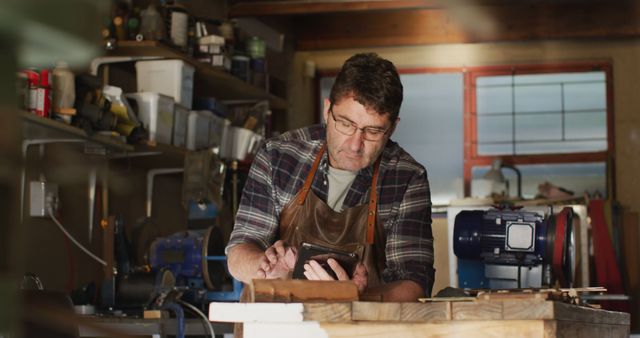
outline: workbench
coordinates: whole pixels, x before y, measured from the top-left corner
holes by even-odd
[[[595,337],[629,337],[630,315],[626,313],[607,311],[542,299],[523,299],[483,300],[475,298],[471,300],[401,303],[361,302],[309,303],[210,303],[209,319],[214,322],[244,322],[244,338],[265,337],[293,338],[304,337],[396,337],[400,338],[421,337]]]
[[[174,336],[177,331],[177,322],[175,318],[150,319],[110,316],[81,316],[83,317],[78,326],[79,337],[107,337],[134,336],[161,337]],[[209,333],[203,324],[202,320],[195,318],[187,318],[185,321],[185,336],[208,336]],[[233,325],[224,323],[211,323],[216,335],[225,335],[233,332]]]

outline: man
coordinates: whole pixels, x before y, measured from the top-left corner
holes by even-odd
[[[346,61],[336,79],[328,99],[324,99],[324,125],[317,125],[288,132],[265,143],[254,159],[244,190],[233,231],[227,249],[229,270],[235,278],[247,283],[257,278],[290,278],[300,244],[305,242],[356,253],[361,260],[353,273],[345,271],[336,260],[330,258],[326,261],[339,280],[353,280],[360,292],[381,296],[384,301],[411,301],[430,295],[434,279],[430,194],[426,170],[390,138],[400,120],[398,116],[403,96],[403,88],[395,66],[389,61],[371,53],[355,55]],[[329,280],[334,278],[317,262],[311,259],[304,267],[304,275],[310,280]]]

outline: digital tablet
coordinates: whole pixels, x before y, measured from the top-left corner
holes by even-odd
[[[304,273],[304,265],[311,260],[314,260],[320,264],[333,278],[337,279],[336,275],[332,268],[328,265],[327,260],[331,258],[335,259],[348,274],[351,279],[352,276],[359,259],[357,253],[349,253],[318,245],[303,242],[298,252],[298,257],[294,269],[292,279],[307,279]]]

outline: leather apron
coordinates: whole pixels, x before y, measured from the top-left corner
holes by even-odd
[[[282,240],[286,241],[288,245],[298,248],[305,242],[357,254],[360,260],[366,267],[368,271],[368,287],[375,287],[382,283],[381,273],[384,269],[385,259],[385,245],[381,227],[377,227],[377,182],[380,160],[375,163],[370,195],[369,203],[345,209],[340,212],[336,212],[318,197],[311,189],[312,182],[326,147],[324,144],[318,153],[302,188],[295,196],[283,209],[280,215],[279,229]]]

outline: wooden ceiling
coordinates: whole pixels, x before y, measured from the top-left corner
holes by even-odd
[[[439,0],[317,1],[312,0],[244,1],[233,1],[229,7],[229,17],[269,17],[291,21],[293,25],[297,50],[320,50],[325,49],[459,43],[522,41],[549,39],[599,39],[640,37],[640,2],[632,1],[566,0],[444,0]]]

